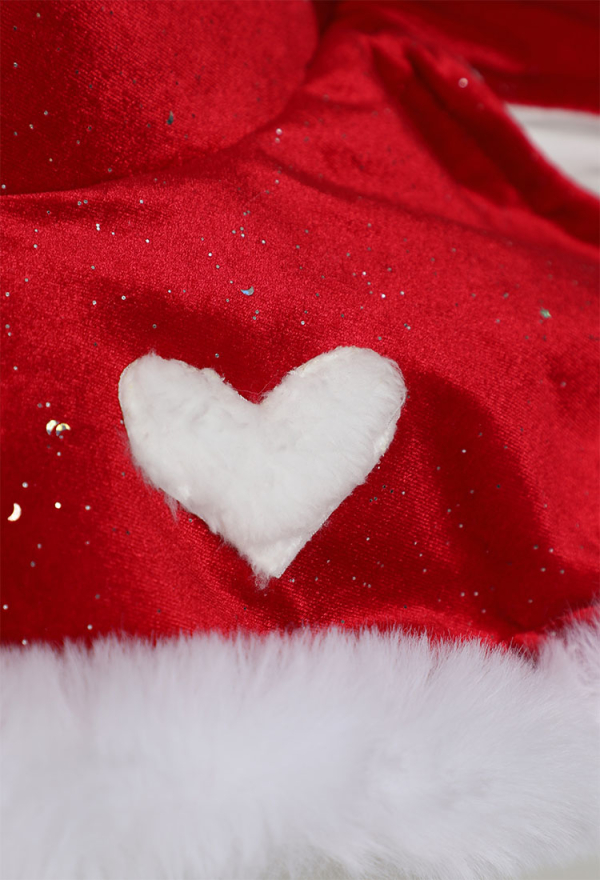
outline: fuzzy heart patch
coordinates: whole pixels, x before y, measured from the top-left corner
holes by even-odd
[[[151,483],[175,499],[235,547],[248,560],[257,575],[279,577],[302,548],[336,508],[364,480],[391,443],[406,393],[402,374],[395,363],[368,349],[341,347],[316,357],[287,374],[280,384],[256,404],[246,401],[211,368],[199,370],[177,360],[165,360],[152,353],[135,361],[124,370],[119,381],[119,398],[133,457]]]

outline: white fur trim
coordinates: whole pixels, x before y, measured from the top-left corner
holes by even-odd
[[[138,359],[124,370],[119,383],[119,396],[133,456],[151,482],[205,521],[212,531],[222,535],[250,561],[256,573],[278,578],[305,544],[353,489],[364,480],[391,443],[406,391],[398,365],[368,349],[341,347],[315,358],[291,372],[257,405],[245,400],[212,369],[198,370],[178,360],[164,360],[153,354]]]
[[[594,847],[599,805],[599,629],[581,625],[565,638],[551,639],[537,663],[472,642],[433,645],[424,637],[377,633],[241,637],[231,640],[211,634],[160,642],[154,647],[138,641],[100,640],[90,652],[69,644],[63,654],[43,645],[3,650],[2,815],[2,878],[9,880],[240,880],[268,876],[314,877],[318,864],[349,877],[381,878],[387,869],[411,872],[427,880],[489,880],[575,859]]]

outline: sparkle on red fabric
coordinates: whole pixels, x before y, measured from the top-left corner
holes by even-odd
[[[592,109],[597,105],[597,11],[592,3],[378,3],[320,4],[274,2],[44,2],[3,4],[3,314],[2,637],[5,642],[91,638],[114,630],[148,636],[217,629],[282,630],[304,626],[394,627],[532,648],[567,621],[589,617],[597,588],[597,404],[598,204],[546,163],[504,113],[502,100],[537,100]],[[199,520],[181,511],[174,517],[161,493],[147,486],[131,462],[117,397],[118,378],[127,364],[149,351],[215,370],[253,402],[294,367],[338,345],[366,346],[398,362],[410,393],[393,442],[380,464],[303,549],[283,576],[260,590],[245,561]],[[587,52],[551,52],[559,34],[564,46],[589,45]],[[45,430],[50,419],[70,424],[71,431]],[[16,502],[23,510],[17,521],[7,521]]]

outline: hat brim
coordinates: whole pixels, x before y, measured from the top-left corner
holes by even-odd
[[[110,637],[97,640],[90,650],[71,642],[59,651],[42,644],[3,649],[2,815],[2,876],[15,880],[210,878],[385,876],[398,871],[430,879],[515,877],[547,865],[561,865],[590,853],[597,844],[600,787],[598,778],[600,627],[597,619],[548,640],[536,660],[474,641],[440,642],[399,632],[350,634],[342,631],[226,637],[213,634],[187,636],[156,642]]]

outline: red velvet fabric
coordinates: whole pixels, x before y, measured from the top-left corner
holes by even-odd
[[[2,18],[3,111],[2,150],[6,193],[69,189],[134,172],[148,171],[227,147],[280,113],[304,75],[305,66],[317,46],[317,24],[311,5],[297,0],[277,3],[266,0],[230,0],[210,3],[176,0],[117,0],[113,3],[65,0],[5,2]]]
[[[597,112],[600,104],[600,79],[598,75],[598,32],[600,5],[586,0],[520,0],[514,3],[503,0],[406,0],[401,3],[387,5],[387,14],[395,17],[415,40],[432,44],[461,57],[483,76],[488,86],[507,102],[553,106]]]
[[[494,643],[530,647],[567,621],[589,616],[597,589],[597,270],[598,204],[545,162],[508,118],[498,94],[529,95],[561,79],[563,104],[590,106],[597,61],[592,4],[342,3],[334,6],[260,2],[4,3],[4,132],[3,190],[2,639],[7,642],[93,637],[113,630],[152,636],[188,631],[370,625],[425,629],[435,636],[475,635]],[[247,564],[200,521],[182,512],[174,519],[162,495],[146,486],[130,459],[117,396],[119,373],[147,351],[217,370],[248,399],[257,400],[295,366],[338,345],[366,346],[398,361],[410,392],[394,441],[381,463],[310,541],[283,576],[259,590]],[[541,45],[549,32],[582,38],[594,51],[553,55]],[[501,6],[506,20],[502,35],[491,22]],[[50,419],[71,426],[57,436]],[[22,515],[9,522],[15,502]]]

